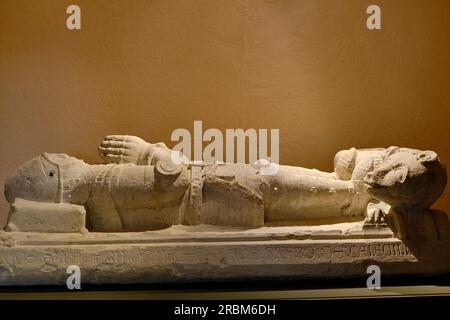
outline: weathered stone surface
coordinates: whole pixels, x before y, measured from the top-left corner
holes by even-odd
[[[76,205],[65,203],[43,203],[25,200],[17,198],[11,207],[8,223],[6,227],[6,231],[37,232],[47,232],[52,233],[57,232],[62,233],[87,232],[85,227],[86,223],[86,212],[83,206]]]
[[[248,164],[228,164],[176,163],[171,150],[161,143],[150,144],[137,137],[115,135],[106,137],[98,150],[107,164],[91,165],[63,154],[44,154],[24,164],[8,180],[5,186],[5,196],[12,206],[7,231],[0,232],[0,285],[64,284],[67,278],[66,268],[74,263],[82,269],[82,283],[137,283],[239,279],[365,277],[367,265],[377,264],[385,275],[450,273],[450,223],[444,214],[429,209],[445,188],[447,179],[445,167],[434,152],[399,147],[343,150],[336,154],[334,172],[280,165],[271,175],[263,174],[260,166]]]
[[[228,231],[212,226],[185,227],[177,226],[161,231],[126,233],[53,234],[4,232],[0,234],[0,285],[65,284],[68,276],[66,270],[69,265],[77,265],[81,268],[81,283],[137,283],[255,279],[319,278],[323,279],[341,277],[366,277],[366,266],[373,264],[380,265],[383,275],[402,274],[436,274],[448,271],[450,266],[450,241],[436,241],[425,244],[404,242],[394,237],[388,228],[375,233],[363,230],[362,223],[351,223],[326,227],[328,234],[318,233],[319,227],[266,227],[261,229]]]
[[[443,191],[446,183],[445,167],[434,152],[396,147],[358,150],[354,148],[337,152],[335,159],[335,169],[332,173],[292,166],[278,166],[278,170],[271,175],[262,174],[258,166],[247,164],[220,164],[205,166],[173,162],[173,152],[162,143],[152,144],[133,136],[114,135],[106,137],[99,148],[101,155],[107,164],[101,165],[91,165],[63,154],[44,154],[24,164],[8,180],[5,186],[6,199],[12,204],[16,198],[45,203],[60,202],[84,206],[87,211],[90,230],[106,232],[158,230],[181,223],[191,225],[203,223],[230,226],[244,226],[256,228],[272,222],[297,223],[301,221],[351,221],[354,216],[365,217],[367,224],[381,224],[391,208],[406,215],[422,216],[432,222],[427,210]],[[436,238],[435,228],[429,223],[427,229],[416,233],[421,237]]]

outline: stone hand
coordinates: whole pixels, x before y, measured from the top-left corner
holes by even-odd
[[[372,224],[380,224],[385,223],[385,218],[388,213],[389,213],[390,207],[390,206],[383,202],[379,202],[377,203],[369,203],[367,206],[367,214],[365,219],[365,223]]]
[[[107,135],[98,149],[99,154],[106,163],[114,163],[118,164],[123,163],[132,163],[138,165],[147,163],[149,144],[139,137],[127,135]]]

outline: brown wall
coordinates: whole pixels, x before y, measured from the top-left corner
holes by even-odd
[[[205,128],[280,128],[280,154],[282,163],[331,170],[334,152],[342,148],[398,145],[436,150],[444,161],[450,162],[449,127],[450,105],[450,0],[426,0],[367,1],[351,0],[244,1],[214,0],[142,1],[90,0],[62,1],[1,0],[0,9],[0,186],[11,171],[23,162],[43,152],[64,152],[84,159],[88,162],[100,162],[95,149],[104,135],[114,133],[134,134],[150,141],[169,141],[172,129],[192,127],[194,120],[203,120]],[[74,2],[82,8],[82,31],[70,31],[65,28],[66,7]],[[374,3],[380,5],[382,12],[382,31],[370,31],[365,27],[366,7]],[[450,213],[450,194],[448,190],[436,206]],[[3,199],[0,206],[0,227],[6,219],[7,204]]]

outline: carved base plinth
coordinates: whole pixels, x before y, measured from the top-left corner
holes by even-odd
[[[187,227],[177,226],[165,230],[139,233],[119,233],[51,234],[0,231],[0,285],[6,286],[25,285],[65,285],[68,276],[66,272],[69,265],[78,265],[81,270],[81,284],[108,284],[222,280],[291,278],[302,279],[321,278],[367,277],[366,268],[373,264],[380,266],[383,275],[430,275],[450,272],[450,241],[439,241],[414,243],[401,241],[395,237],[389,229],[364,230],[361,222],[315,227],[268,227],[249,230],[237,229],[232,231],[210,226]]]

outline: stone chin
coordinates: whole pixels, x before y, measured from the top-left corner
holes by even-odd
[[[78,165],[84,162],[64,154],[52,154],[44,153],[25,163],[16,170],[14,174],[7,179],[5,186],[5,198],[9,203],[13,203],[16,198],[21,198],[27,200],[41,202],[62,202],[61,183],[61,177],[65,167],[69,166]]]

